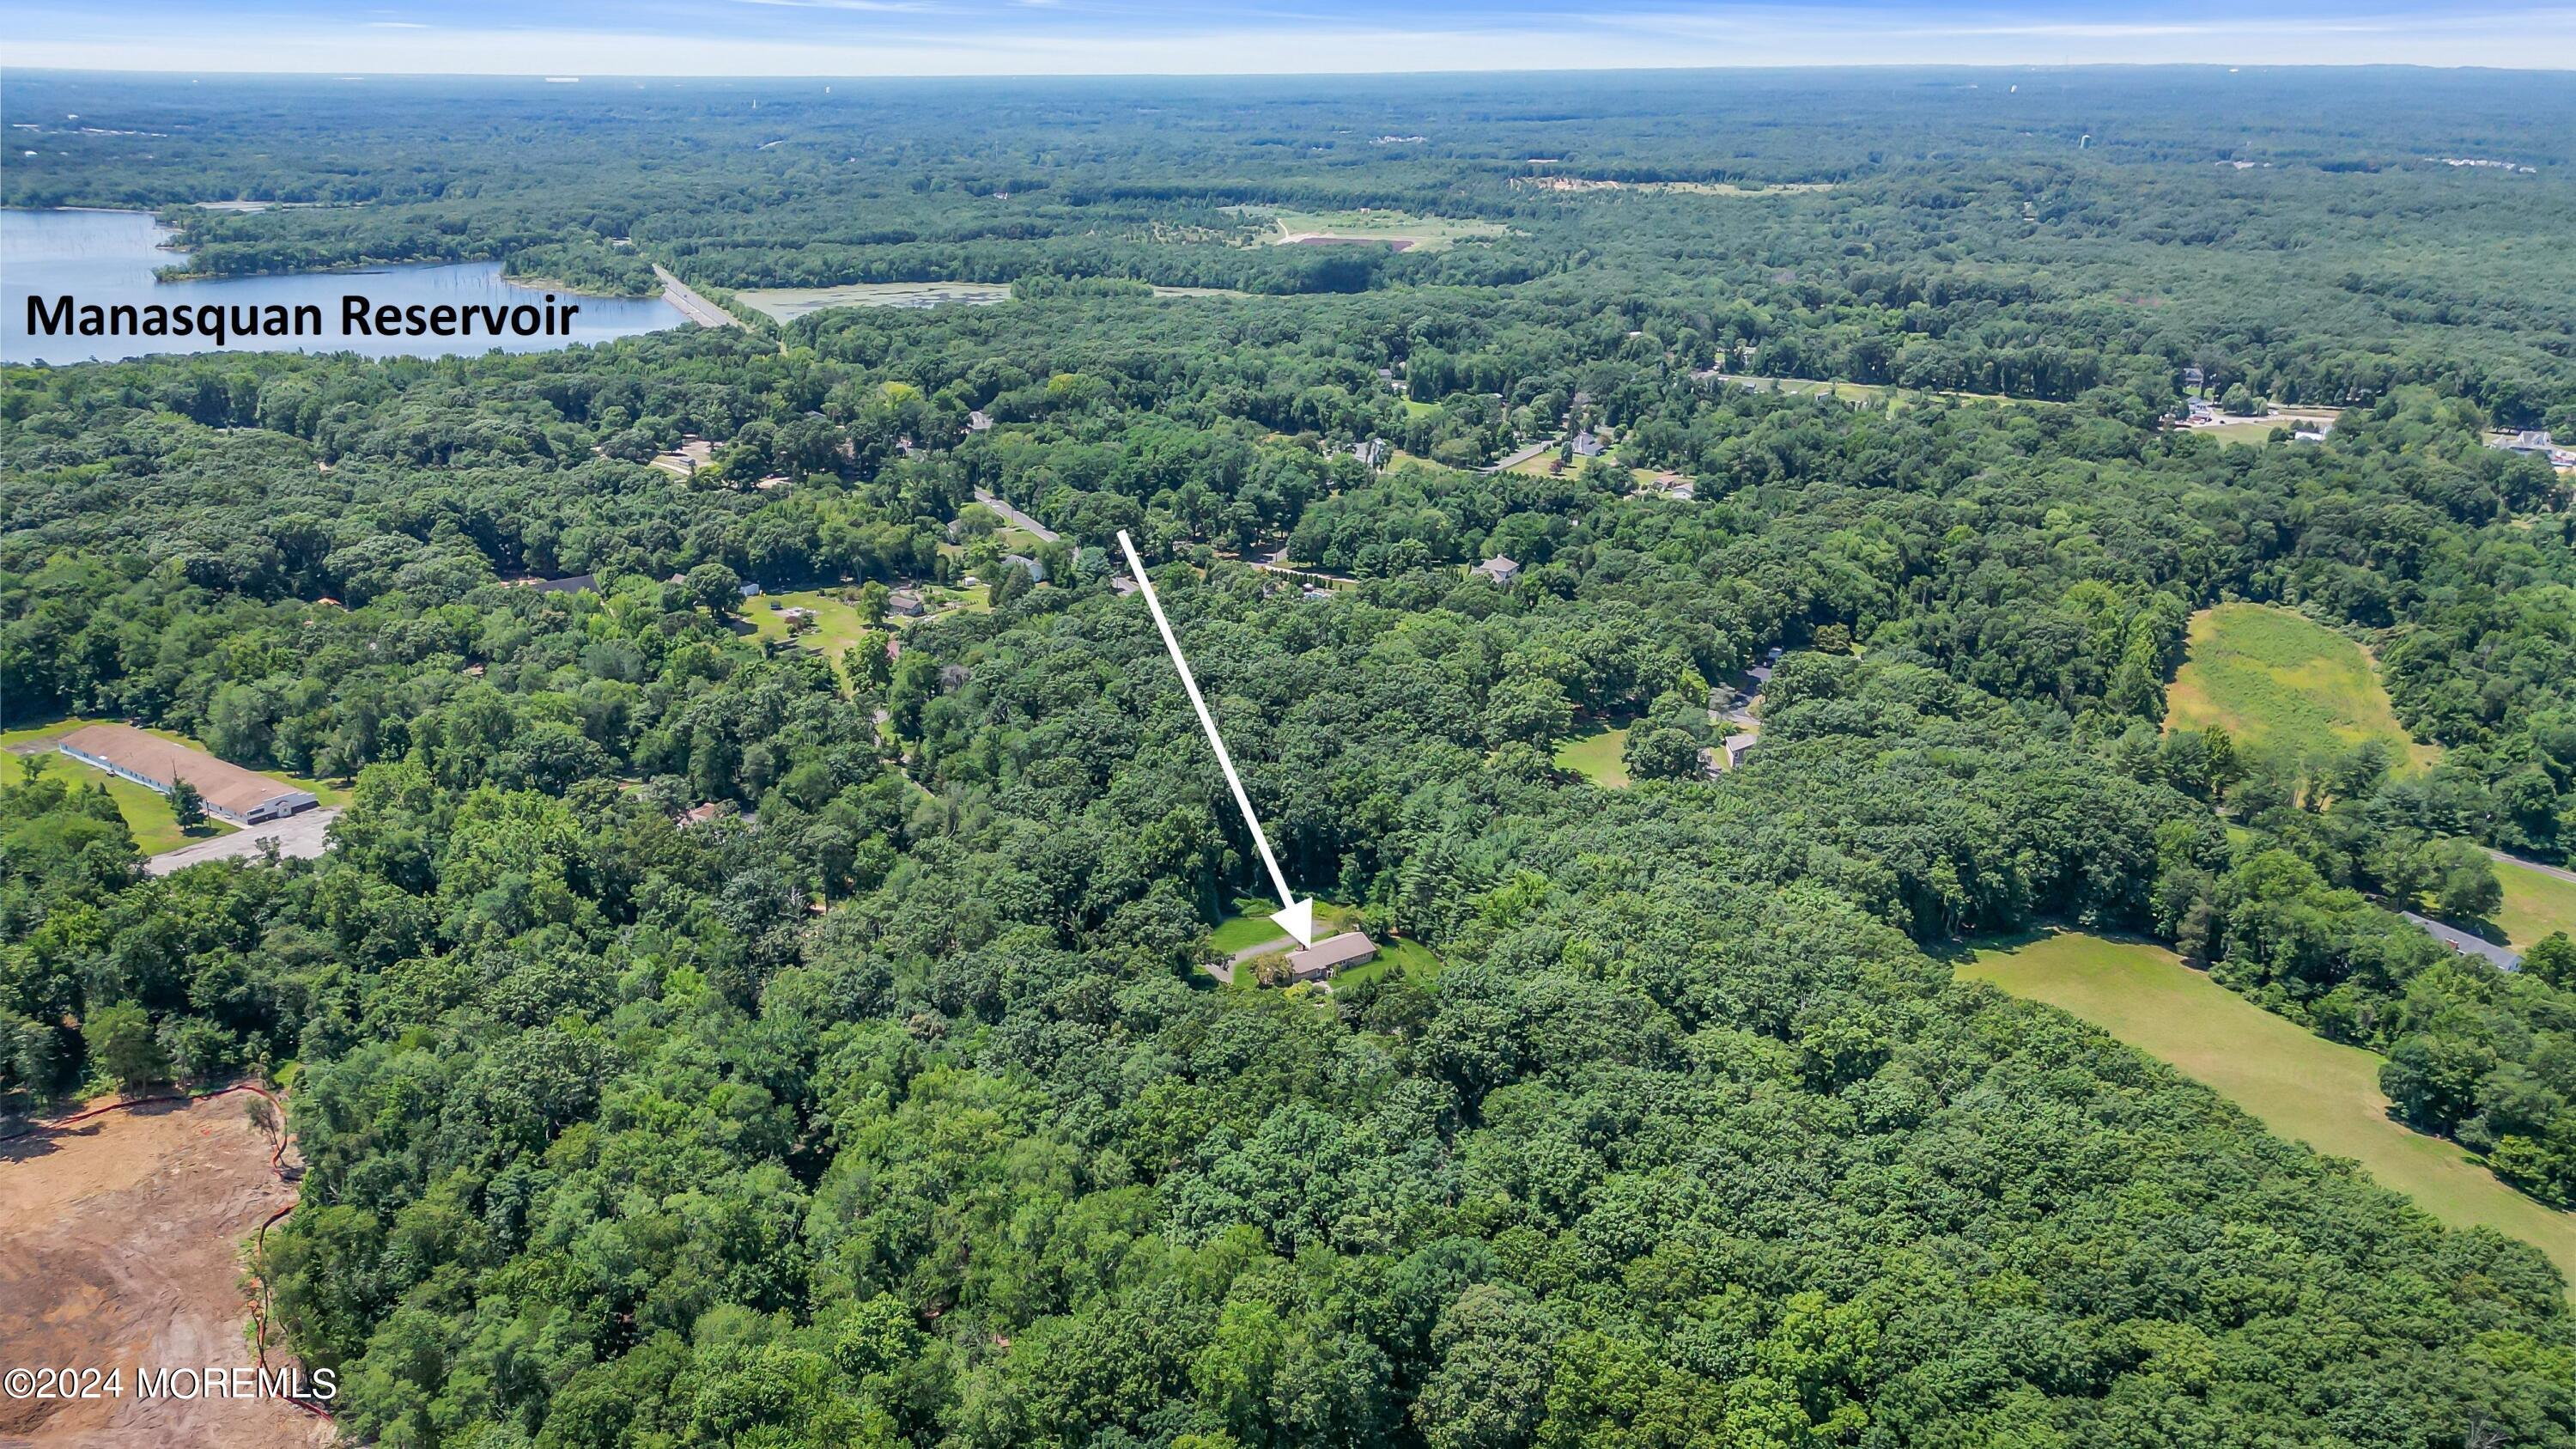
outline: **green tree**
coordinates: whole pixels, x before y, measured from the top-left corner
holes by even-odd
[[[81,1028],[89,1058],[120,1091],[129,1093],[170,1080],[171,1064],[156,1037],[149,1017],[141,1006],[125,1001],[92,1012]]]

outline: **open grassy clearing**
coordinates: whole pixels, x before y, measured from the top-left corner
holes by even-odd
[[[784,592],[749,602],[743,613],[756,636],[765,640],[788,640],[821,653],[837,668],[843,652],[874,632],[864,623],[855,604],[843,599],[843,588]],[[791,633],[784,609],[804,607],[815,612],[815,627],[800,634]],[[773,599],[781,606],[775,611],[765,606]]]
[[[2494,866],[2504,898],[2494,920],[2516,950],[2525,951],[2552,932],[2565,931],[2576,937],[2576,884],[2519,863],[2498,859]]]
[[[1426,983],[1437,979],[1442,969],[1440,958],[1426,945],[1416,941],[1390,937],[1378,940],[1379,954],[1373,961],[1335,973],[1333,980],[1337,987],[1346,988],[1377,980],[1400,968],[1414,981]]]
[[[1312,212],[1254,206],[1227,208],[1242,216],[1268,219],[1277,233],[1269,239],[1274,244],[1307,244],[1326,238],[1399,244],[1404,250],[1441,251],[1461,240],[1502,236],[1508,229],[1500,223],[1476,219],[1417,216],[1398,211],[1378,209]]]
[[[1230,903],[1229,911],[1210,934],[1211,945],[1230,955],[1276,941],[1286,941],[1293,947],[1293,940],[1271,917],[1281,907],[1268,897],[1241,897]],[[1317,940],[1345,931],[1358,929],[1358,913],[1353,909],[1320,898],[1315,899],[1314,917]]]
[[[783,323],[817,312],[837,308],[873,308],[926,309],[943,305],[994,305],[1011,299],[1011,289],[1007,284],[958,281],[860,283],[808,288],[759,288],[739,290],[731,294],[736,301]],[[1154,285],[1152,291],[1157,298],[1237,297],[1250,295],[1234,289]]]
[[[1552,175],[1514,178],[1511,183],[1514,188],[1570,193],[1627,191],[1652,194],[1674,194],[1719,197],[1755,197],[1808,194],[1832,190],[1833,182],[1751,183],[1670,181],[1660,182],[1630,182],[1601,178]]]
[[[867,283],[811,288],[761,288],[736,291],[736,300],[782,323],[822,310],[849,307],[924,309],[945,304],[990,305],[1010,299],[1010,288],[1005,284],[935,281],[931,282]]]
[[[1244,897],[1232,901],[1228,915],[1210,932],[1211,945],[1229,954],[1287,938],[1287,932],[1270,918],[1280,907],[1277,902],[1265,897]],[[1319,938],[1341,928],[1348,916],[1338,907],[1318,899],[1316,906],[1316,924]]]
[[[2260,446],[2269,442],[2273,430],[2287,425],[2281,422],[2265,419],[2249,419],[2189,429],[2195,435],[2213,438],[2222,443],[2246,446]]]
[[[1626,788],[1631,782],[1624,766],[1623,752],[1628,732],[1626,727],[1595,725],[1561,743],[1554,752],[1554,762],[1560,768],[1575,772],[1605,788]]]
[[[2377,1078],[2384,1059],[2366,1050],[2326,1041],[2209,980],[2157,946],[2065,932],[1979,950],[1963,963],[1958,974],[2077,1015],[2228,1098],[2276,1133],[2328,1154],[2354,1159],[2382,1184],[2407,1195],[2436,1219],[2456,1227],[2485,1226],[2535,1245],[2576,1282],[2576,1215],[2553,1210],[2505,1186],[2457,1144],[2413,1131],[2390,1117]]]
[[[2225,728],[2240,750],[2313,758],[2339,754],[2370,738],[2384,742],[2403,769],[2427,767],[2440,757],[2438,747],[2415,743],[2397,720],[2368,653],[2353,641],[2288,609],[2234,602],[2200,612],[2190,621],[2186,659],[2168,695],[2167,729]]]

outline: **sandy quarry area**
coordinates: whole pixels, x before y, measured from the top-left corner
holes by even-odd
[[[247,1117],[247,1093],[183,1103],[155,1104],[103,1115],[58,1131],[0,1144],[0,1367],[125,1367],[125,1398],[70,1401],[0,1398],[0,1446],[244,1446],[248,1449],[328,1444],[329,1425],[280,1400],[136,1400],[133,1387],[138,1366],[256,1366],[245,1332],[251,1306],[243,1273],[242,1244],[264,1218],[295,1195],[270,1171],[270,1139]]]

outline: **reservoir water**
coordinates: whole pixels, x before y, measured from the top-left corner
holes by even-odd
[[[399,266],[358,272],[307,273],[166,283],[155,281],[155,269],[185,261],[184,254],[160,249],[171,233],[142,212],[0,210],[0,361],[66,363],[202,351],[354,351],[373,356],[429,356],[554,349],[682,325],[684,317],[661,298],[602,298],[552,288],[559,304],[578,304],[571,337],[351,337],[341,333],[343,295],[362,294],[374,305],[540,305],[548,289],[526,287],[501,278],[499,262]],[[323,336],[234,339],[219,350],[198,336],[46,336],[31,329],[30,296],[53,300],[65,293],[81,305],[251,306],[312,304],[322,310]]]

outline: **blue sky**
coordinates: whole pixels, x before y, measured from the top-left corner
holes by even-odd
[[[2284,0],[2098,4],[1982,3],[1674,4],[1648,0],[1487,0],[1392,4],[1377,0],[1278,0],[1241,6],[1154,0],[498,0],[421,4],[281,0],[244,4],[12,0],[6,63],[12,67],[345,73],[872,75],[1312,73],[1860,64],[2389,63],[2576,69],[2576,0],[2553,4]]]

